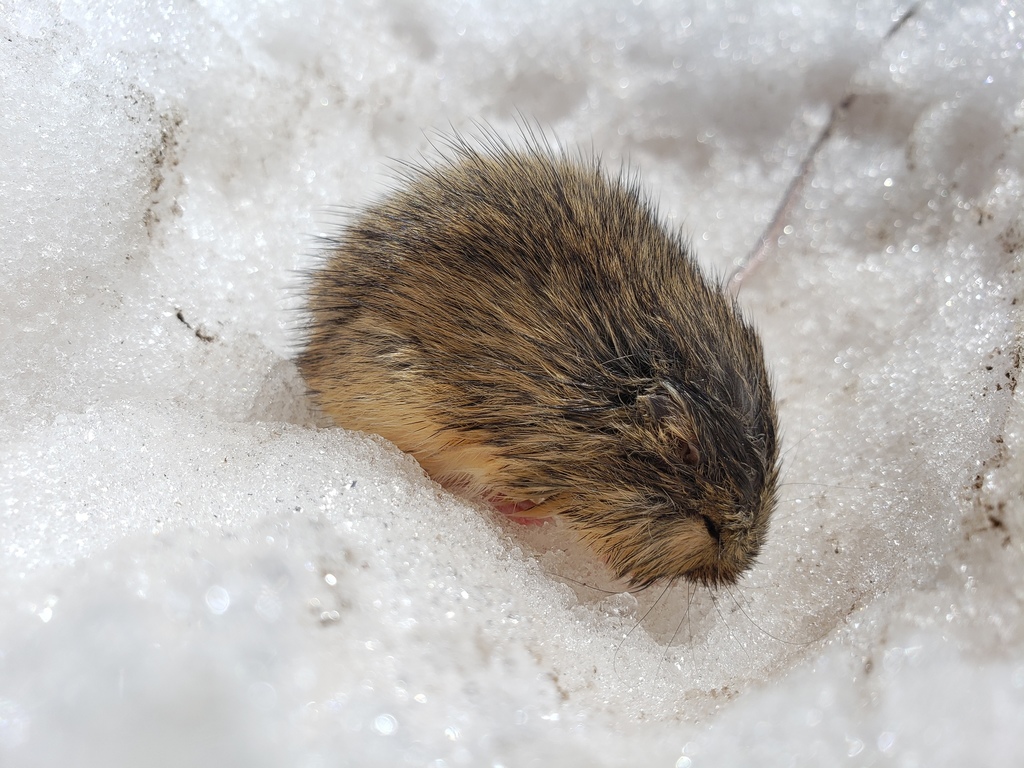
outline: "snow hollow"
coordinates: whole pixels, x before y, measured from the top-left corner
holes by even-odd
[[[662,766],[1017,765],[1024,748],[1024,413],[1019,396],[1024,205],[1024,9],[1016,2],[923,3],[900,25],[907,3],[749,2],[50,2],[0,2],[0,765],[9,766]],[[311,409],[293,363],[302,271],[313,263],[316,236],[336,226],[338,210],[386,193],[397,161],[432,157],[431,137],[484,124],[515,139],[525,118],[566,146],[592,147],[609,165],[637,167],[668,224],[686,231],[706,268],[725,275],[759,239],[797,169],[838,104],[842,110],[763,265],[745,282],[740,301],[761,330],[777,383],[785,453],[784,496],[760,562],[737,587],[712,593],[687,585],[628,594],[559,525],[524,529],[445,493],[409,458],[381,439],[328,427]]]

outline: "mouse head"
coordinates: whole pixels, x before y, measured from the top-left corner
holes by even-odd
[[[730,365],[704,365],[699,379],[687,376],[684,365],[674,375],[645,383],[616,408],[610,410],[605,428],[593,433],[605,438],[602,446],[594,445],[595,460],[579,478],[578,493],[563,496],[564,515],[619,576],[637,587],[683,578],[710,586],[733,583],[752,566],[764,541],[777,496],[778,450],[775,407],[759,346],[747,348],[754,363],[739,370]]]

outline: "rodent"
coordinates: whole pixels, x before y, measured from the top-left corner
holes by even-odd
[[[488,502],[519,520],[560,515],[618,576],[637,588],[682,578],[711,587],[732,583],[756,561],[778,499],[779,447],[775,400],[759,336],[718,282],[702,274],[683,235],[665,228],[634,174],[608,175],[598,158],[550,150],[533,140],[521,146],[494,137],[478,146],[456,137],[433,166],[406,165],[397,189],[358,213],[325,247],[323,263],[310,274],[307,333],[297,364],[317,405],[341,427],[380,434],[414,457],[435,480],[460,495]]]

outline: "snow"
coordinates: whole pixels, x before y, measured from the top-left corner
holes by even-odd
[[[886,41],[905,3],[696,3],[64,2],[0,0],[0,26],[0,765],[435,766],[1016,765],[1024,748],[1024,411],[1018,394],[1024,235],[1024,8],[1012,2],[926,3]],[[761,561],[737,587],[712,593],[683,584],[629,595],[561,526],[521,527],[449,495],[385,440],[329,427],[310,407],[294,365],[303,272],[337,212],[387,191],[395,161],[430,156],[436,131],[474,133],[481,122],[514,138],[523,119],[537,121],[554,139],[639,168],[669,224],[686,230],[707,268],[726,274],[757,241],[833,106],[853,94],[765,261],[744,283],[740,299],[761,329],[778,390],[785,455],[783,498]]]

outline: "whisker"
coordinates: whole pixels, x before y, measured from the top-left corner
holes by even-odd
[[[729,635],[737,646],[741,648],[747,656],[748,660],[752,658],[749,652],[736,636],[721,610],[720,606],[713,591],[709,590],[712,603],[718,615],[722,622],[726,627]],[[723,587],[735,603],[735,598],[728,591],[728,586]]]
[[[635,623],[622,639],[615,651],[613,655],[613,671],[617,674],[616,664],[618,655],[625,643],[637,628],[640,627],[647,618],[659,603],[668,591],[670,587],[666,586],[651,605]]]
[[[670,638],[660,659],[655,675],[655,679],[659,678],[662,666],[668,658],[669,649],[673,646],[678,635],[682,627],[683,623],[689,616],[689,603],[688,601],[686,613],[681,617],[674,630]],[[692,646],[692,631],[689,639]]]
[[[722,587],[729,594],[737,608],[751,624],[766,636],[782,644],[799,647],[811,645],[823,639],[830,634],[831,629],[827,630],[820,635],[806,640],[788,640],[773,634],[755,621],[745,609],[741,603],[727,586]]]
[[[549,576],[552,579],[571,583],[584,588],[607,595],[614,595],[621,594],[622,591],[610,590],[604,589],[570,577],[560,574],[545,571],[545,575]]]

